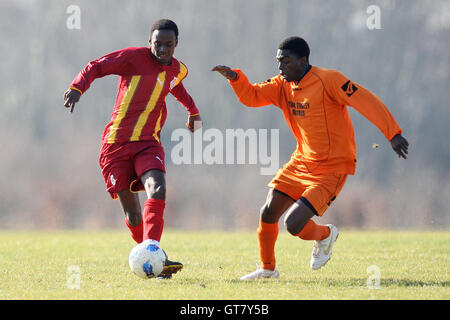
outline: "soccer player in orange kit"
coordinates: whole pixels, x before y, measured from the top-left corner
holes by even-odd
[[[165,205],[165,175],[164,150],[160,140],[160,133],[167,115],[165,98],[170,92],[189,112],[187,127],[194,132],[194,121],[197,127],[201,124],[201,117],[193,100],[183,86],[182,81],[187,75],[188,71],[185,65],[173,57],[174,51],[178,43],[178,27],[172,20],[160,19],[153,24],[150,31],[150,47],[131,47],[113,52],[91,62],[77,75],[64,95],[65,102],[64,106],[72,112],[75,104],[95,79],[114,74],[119,76],[117,98],[111,118],[104,131],[99,161],[108,191],[113,199],[119,199],[126,217],[125,222],[131,233],[132,238],[138,243],[149,240],[158,245],[162,234],[164,222],[163,216]],[[181,263],[167,260],[160,277],[169,278],[183,267]],[[146,190],[148,199],[144,202],[144,209],[142,213],[137,192]]]
[[[241,103],[249,107],[259,107],[272,104],[281,109],[288,125],[297,140],[297,147],[288,163],[283,166],[269,184],[270,189],[265,203],[261,210],[260,221],[257,233],[262,267],[240,279],[251,280],[261,278],[279,278],[279,273],[276,267],[274,247],[278,234],[278,220],[286,212],[284,223],[289,233],[304,240],[314,240],[310,263],[311,268],[315,270],[325,265],[331,257],[333,246],[338,236],[337,226],[316,224],[311,218],[315,216],[322,216],[341,190],[346,180],[348,174],[354,174],[356,166],[356,148],[352,122],[346,106],[352,106],[380,129],[398,156],[406,159],[408,151],[408,141],[401,135],[402,130],[380,99],[362,86],[350,80],[340,72],[317,67],[309,64],[310,49],[306,41],[299,37],[289,37],[280,43],[277,53],[279,75],[259,84],[250,84],[244,73],[240,70],[221,65],[214,67],[211,71],[217,71],[227,78]]]

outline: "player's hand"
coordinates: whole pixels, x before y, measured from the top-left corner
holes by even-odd
[[[192,132],[193,132],[202,127],[202,120],[200,115],[198,114],[199,115],[189,116],[188,118],[188,122],[187,120],[186,127]]]
[[[408,149],[409,144],[407,140],[400,134],[397,134],[391,141],[391,145],[394,151],[398,154],[399,158],[401,157],[405,159],[407,159]]]
[[[81,94],[81,93],[76,90],[72,89],[69,88],[64,94],[64,101],[65,101],[64,105],[66,108],[70,108],[70,111],[68,112],[72,113],[74,109],[75,103],[77,103],[79,101]]]
[[[237,73],[230,68],[231,67],[220,65],[213,67],[211,71],[216,71],[220,73],[221,75],[230,80],[236,80],[238,75],[237,74]]]

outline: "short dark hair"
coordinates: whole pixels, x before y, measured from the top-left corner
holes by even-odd
[[[150,31],[150,36],[152,35],[155,30],[170,30],[174,31],[176,38],[178,38],[178,28],[176,24],[172,20],[166,19],[160,19],[153,24]]]
[[[298,58],[305,57],[309,60],[310,50],[308,45],[306,41],[302,38],[296,36],[292,36],[285,39],[279,44],[278,49],[283,50],[288,50],[295,54]]]

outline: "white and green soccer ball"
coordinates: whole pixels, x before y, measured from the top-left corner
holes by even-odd
[[[134,274],[141,278],[146,279],[157,277],[163,270],[164,264],[166,259],[166,255],[164,251],[153,241],[149,239],[142,242],[134,247],[131,251],[129,255],[129,264],[130,268]]]

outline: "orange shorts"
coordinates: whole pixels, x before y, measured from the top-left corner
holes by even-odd
[[[287,195],[296,201],[300,199],[312,209],[316,215],[321,216],[335,199],[341,190],[347,178],[347,174],[323,173],[310,173],[305,166],[294,165],[289,162],[282,168],[278,172],[268,186],[273,188]]]

